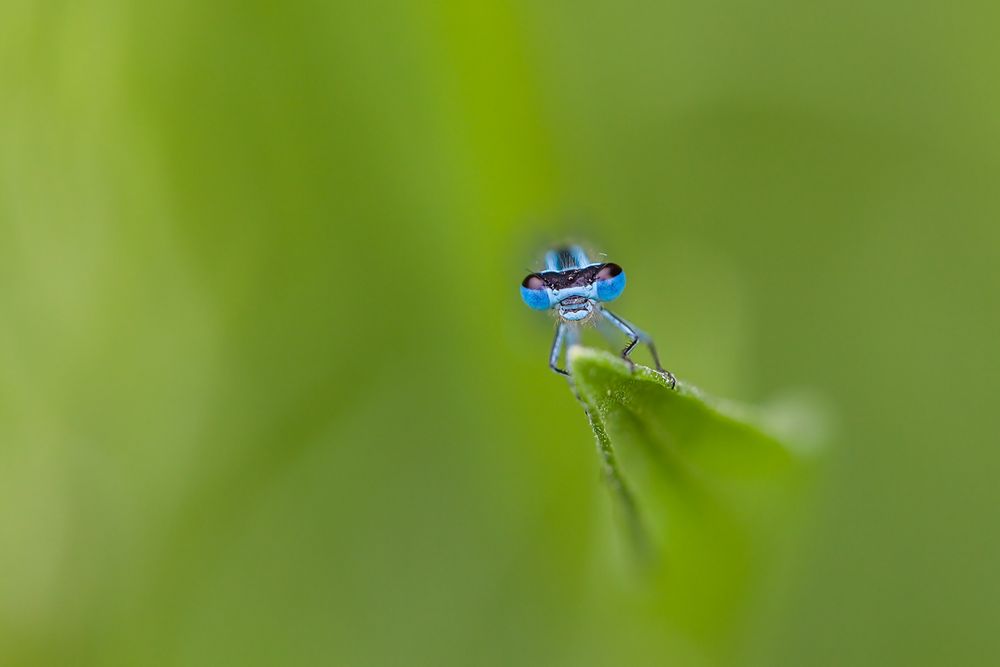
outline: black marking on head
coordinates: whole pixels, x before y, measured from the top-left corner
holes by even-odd
[[[539,275],[534,273],[527,276],[522,283],[523,287],[534,290],[545,288],[545,282]]]
[[[621,266],[614,263],[606,263],[601,268],[596,277],[597,280],[607,280],[615,277],[621,274],[623,270]]]
[[[575,287],[582,287],[591,284],[597,280],[598,273],[606,267],[618,265],[600,264],[581,268],[575,268],[559,271],[547,271],[537,274],[548,288],[557,290]],[[614,275],[622,272],[619,266],[617,271]]]

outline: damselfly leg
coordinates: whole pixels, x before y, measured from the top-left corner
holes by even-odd
[[[634,362],[629,355],[640,341],[648,346],[657,371],[665,377],[672,388],[676,387],[676,377],[662,366],[652,339],[645,333],[603,307],[600,313],[615,326],[629,337],[629,342],[620,355],[629,365],[634,370]]]
[[[558,323],[555,336],[550,354],[549,362],[550,368],[561,375],[568,376],[569,372],[559,367],[558,363],[561,352],[564,345],[567,325]]]

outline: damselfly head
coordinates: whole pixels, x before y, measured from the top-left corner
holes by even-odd
[[[580,321],[589,317],[598,307],[598,303],[610,301],[618,297],[625,287],[625,273],[619,265],[612,263],[590,263],[579,248],[574,247],[550,252],[547,256],[548,270],[530,274],[523,280],[521,287],[522,298],[529,307],[539,310],[556,309],[561,319],[569,321]]]

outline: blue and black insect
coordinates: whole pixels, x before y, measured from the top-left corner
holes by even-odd
[[[569,372],[557,365],[563,348],[577,343],[580,334],[579,325],[594,317],[602,317],[628,336],[629,342],[622,352],[622,358],[634,369],[634,363],[628,356],[640,341],[648,346],[657,369],[674,388],[676,383],[674,376],[662,367],[652,340],[648,335],[605,308],[603,304],[615,299],[623,292],[626,281],[625,273],[619,264],[607,262],[591,262],[581,247],[575,245],[547,252],[545,258],[546,270],[528,275],[522,282],[521,295],[527,306],[537,310],[557,310],[559,321],[549,360],[550,367],[557,373],[568,376]]]

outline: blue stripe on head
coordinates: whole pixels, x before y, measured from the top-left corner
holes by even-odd
[[[558,251],[553,250],[546,253],[545,258],[546,270],[551,271],[557,271],[561,270],[561,262],[560,255]]]
[[[590,261],[582,247],[575,245],[570,247],[569,251],[574,259],[576,267],[584,267],[589,265]]]
[[[561,271],[588,266],[590,262],[586,254],[580,246],[574,245],[550,251],[545,255],[546,269],[550,271]]]

